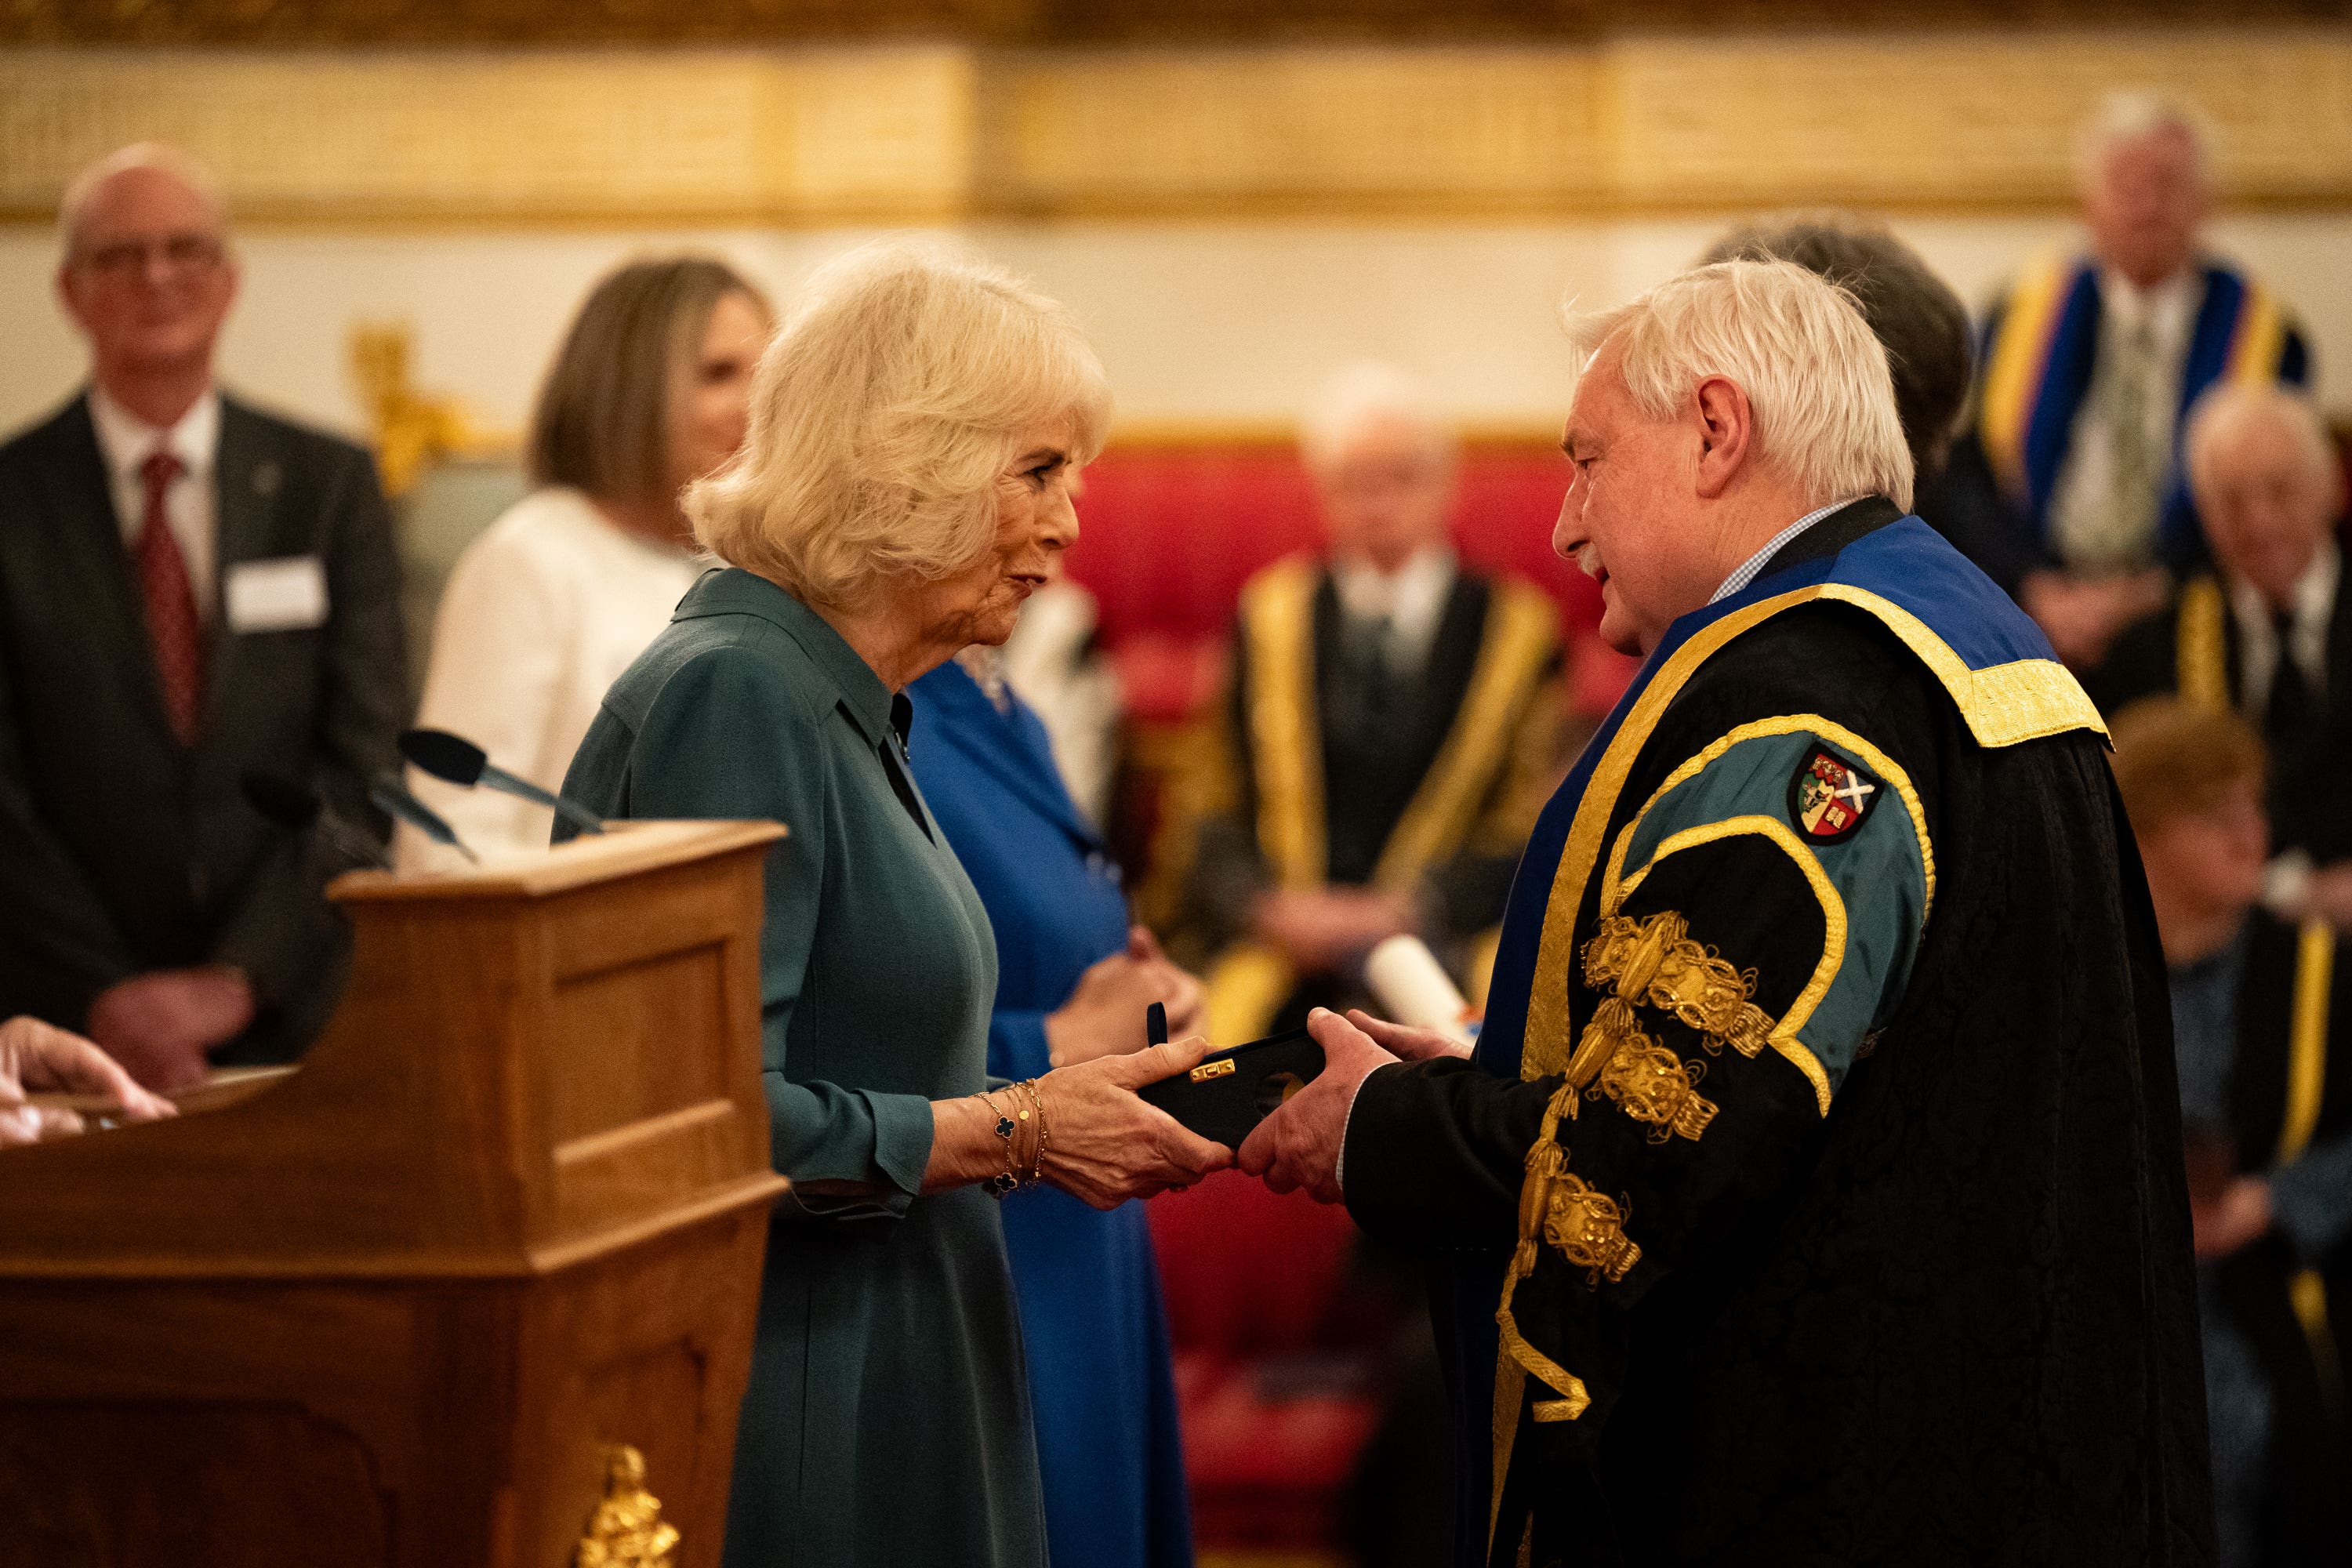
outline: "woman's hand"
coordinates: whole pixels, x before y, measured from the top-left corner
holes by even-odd
[[[1145,1014],[1154,1002],[1166,1007],[1171,1038],[1181,1037],[1195,1028],[1202,1003],[1200,982],[1167,960],[1147,928],[1132,927],[1127,950],[1101,959],[1087,970],[1067,1002],[1044,1020],[1050,1062],[1055,1068],[1075,1066],[1108,1055],[1137,1051],[1146,1044]]]
[[[0,1023],[0,1146],[28,1143],[82,1131],[82,1118],[72,1110],[31,1107],[24,1102],[26,1091],[58,1091],[107,1098],[118,1107],[120,1120],[138,1122],[175,1115],[173,1105],[141,1088],[123,1068],[89,1041],[37,1019],[21,1016]]]
[[[1194,1134],[1135,1093],[1140,1087],[1190,1070],[1210,1052],[1204,1038],[1192,1037],[1052,1071],[1037,1083],[1045,1103],[1047,1140],[1040,1163],[1041,1178],[1098,1209],[1109,1209],[1130,1198],[1148,1197],[1172,1187],[1183,1187],[1234,1163],[1232,1150]]]

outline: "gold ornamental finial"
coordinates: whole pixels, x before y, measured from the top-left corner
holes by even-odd
[[[413,486],[426,465],[436,459],[494,450],[507,443],[478,430],[458,399],[419,394],[412,381],[414,327],[407,322],[358,322],[351,327],[347,342],[351,371],[375,431],[379,471],[386,495],[397,497]]]
[[[575,1568],[672,1568],[680,1533],[662,1520],[660,1501],[645,1489],[645,1462],[636,1447],[612,1444],[602,1450],[606,1465],[605,1494],[592,1513],[572,1561]]]

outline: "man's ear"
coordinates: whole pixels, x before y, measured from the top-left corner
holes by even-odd
[[[1754,436],[1751,406],[1743,389],[1727,378],[1719,375],[1704,378],[1696,390],[1696,410],[1702,439],[1696,478],[1698,492],[1706,500],[1720,499],[1741,472],[1751,453]]]

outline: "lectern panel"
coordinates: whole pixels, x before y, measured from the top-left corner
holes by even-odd
[[[554,1060],[551,1076],[551,1134],[560,1144],[672,1112],[726,1093],[726,1058],[696,1047],[724,1037],[726,1026],[724,949],[714,942],[641,959],[593,973],[556,981],[547,1020]]]
[[[390,1500],[376,1484],[371,1453],[357,1434],[294,1405],[261,1404],[112,1404],[66,1407],[0,1404],[0,1501],[9,1563],[95,1568],[174,1563],[216,1568],[274,1568],[299,1563],[320,1568],[384,1568],[393,1562]]]

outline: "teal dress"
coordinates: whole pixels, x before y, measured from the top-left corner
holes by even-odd
[[[778,819],[791,830],[768,860],[761,965],[765,1077],[774,1166],[794,1184],[771,1227],[752,1369],[739,1428],[725,1562],[732,1568],[856,1568],[911,1564],[1034,1568],[1045,1562],[1043,1504],[1013,1286],[996,1202],[978,1186],[919,1196],[931,1141],[931,1101],[982,1089],[998,963],[987,913],[915,785],[902,746],[908,710],[823,619],[766,580],[731,568],[703,576],[664,631],[610,690],[567,775],[565,792],[606,817]]]

